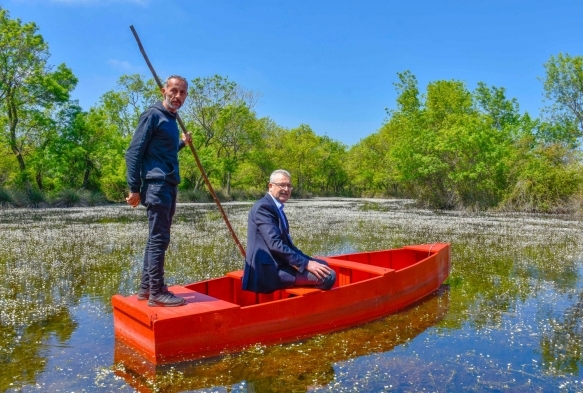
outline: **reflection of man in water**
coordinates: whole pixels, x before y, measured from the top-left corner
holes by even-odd
[[[248,229],[246,261],[243,280],[243,289],[263,293],[270,293],[276,290],[299,286],[310,286],[321,289],[330,289],[334,284],[336,277],[334,270],[329,267],[325,261],[315,259],[305,254],[293,244],[289,231],[288,221],[283,209],[293,190],[290,174],[284,170],[276,170],[271,174],[267,194],[254,204],[248,216]]]

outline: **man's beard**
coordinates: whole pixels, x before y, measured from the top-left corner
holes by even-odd
[[[179,109],[181,105],[176,106],[172,103],[170,98],[169,97],[165,97],[165,102],[168,107],[169,108],[176,111],[177,110]]]

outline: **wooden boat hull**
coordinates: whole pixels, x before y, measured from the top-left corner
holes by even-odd
[[[187,305],[172,308],[148,307],[146,301],[138,301],[135,295],[127,297],[116,295],[112,298],[115,337],[139,352],[154,365],[214,356],[227,352],[235,352],[255,343],[270,344],[291,341],[346,328],[373,320],[405,307],[438,289],[448,276],[450,268],[450,245],[442,243],[404,247],[400,249],[340,255],[324,258],[337,273],[336,286],[328,291],[305,288],[282,290],[266,295],[241,290],[242,271],[232,272],[223,277],[182,286],[174,286],[170,289],[178,296],[185,297]]]
[[[404,312],[407,317],[391,319],[390,325],[382,318],[364,325],[322,336],[315,342],[288,348],[284,357],[278,356],[282,351],[275,348],[264,348],[260,351],[254,351],[237,358],[226,358],[217,357],[202,361],[194,361],[156,365],[147,360],[139,352],[115,339],[114,354],[115,374],[126,381],[129,386],[140,392],[165,391],[165,387],[171,386],[176,391],[198,391],[202,389],[218,390],[217,386],[233,386],[243,382],[250,391],[253,386],[257,392],[273,390],[272,386],[287,386],[289,391],[306,392],[327,386],[336,380],[337,365],[354,359],[392,351],[395,347],[408,343],[444,319],[449,310],[449,287],[443,284],[438,290],[398,312]],[[178,373],[182,376],[178,387],[167,378],[169,373]],[[254,366],[240,367],[248,361],[253,362]],[[304,366],[309,362],[309,368]],[[158,386],[157,390],[151,386]]]

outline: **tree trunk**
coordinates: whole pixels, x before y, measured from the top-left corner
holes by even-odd
[[[39,169],[36,174],[35,177],[36,182],[39,189],[39,190],[43,190],[42,173],[40,169]]]
[[[84,173],[83,182],[81,188],[83,189],[87,189],[92,165],[91,161],[88,159],[86,159],[86,165]]]
[[[198,191],[203,181],[203,179],[202,174],[197,180],[195,184],[194,191],[194,192]]]
[[[10,102],[7,105],[8,112],[9,134],[9,145],[17,160],[19,165],[20,172],[27,188],[30,188],[30,181],[26,173],[26,167],[24,159],[21,151],[18,147],[16,134],[17,126],[19,121],[16,107]]]
[[[202,184],[204,183],[204,179],[202,175],[203,174],[201,174],[196,183],[194,190],[195,192],[200,189]],[[207,177],[209,180],[210,183],[210,176],[213,171],[212,170],[208,172],[206,172]]]
[[[230,196],[231,184],[231,174],[229,171],[227,174],[227,183],[226,192],[227,196]]]
[[[19,120],[18,117],[17,110],[14,105],[8,104],[8,115],[10,134],[10,141],[9,141],[11,149],[15,155],[18,162],[21,172],[25,172],[26,166],[20,150],[17,145],[16,131]]]

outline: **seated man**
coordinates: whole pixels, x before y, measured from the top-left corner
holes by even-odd
[[[243,279],[242,289],[262,293],[270,293],[279,289],[302,286],[310,286],[321,289],[331,289],[336,279],[336,273],[322,260],[317,260],[305,254],[294,245],[289,234],[289,228],[286,216],[283,211],[284,204],[289,198],[293,188],[290,181],[291,177],[286,170],[276,170],[271,174],[267,194],[255,203],[248,215],[248,228],[246,260]]]

